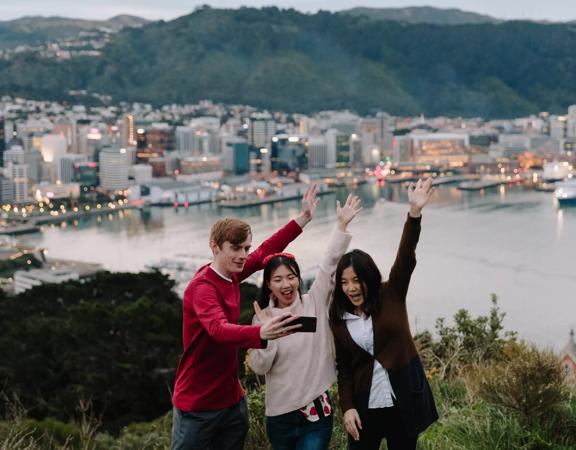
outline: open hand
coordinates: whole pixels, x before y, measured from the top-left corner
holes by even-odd
[[[434,190],[432,186],[432,178],[430,177],[423,181],[420,178],[415,184],[411,183],[408,189],[408,197],[411,209],[411,216],[413,211],[417,215],[415,216],[419,216],[421,209],[427,204],[431,197]]]
[[[319,200],[316,195],[318,186],[314,183],[311,187],[304,192],[302,201],[301,214],[295,219],[302,229],[308,222],[311,221],[315,213],[317,207],[319,203]]]
[[[259,322],[264,323],[271,319],[272,318],[272,314],[269,308],[262,310],[258,302],[254,300],[253,305],[256,317],[258,318]]]
[[[263,324],[260,328],[260,338],[264,340],[272,340],[287,336],[302,326],[301,324],[291,325],[293,321],[299,318],[299,316],[295,316],[289,313],[284,313],[277,316],[272,317],[265,322]]]
[[[361,201],[359,197],[351,194],[349,194],[343,207],[337,199],[336,206],[336,211],[338,223],[338,229],[341,231],[346,231],[347,226],[362,209],[361,205]]]

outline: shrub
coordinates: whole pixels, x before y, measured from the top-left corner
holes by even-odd
[[[489,315],[472,318],[467,310],[461,309],[454,316],[454,326],[447,325],[444,318],[437,319],[435,327],[438,338],[433,337],[431,333],[425,332],[415,337],[420,352],[426,366],[434,369],[440,378],[455,376],[460,368],[474,363],[487,362],[499,357],[503,347],[507,343],[515,340],[516,336],[514,332],[504,332],[503,322],[505,315],[498,307],[496,295],[492,294],[491,300],[492,304]]]
[[[524,423],[542,422],[549,418],[551,413],[557,413],[565,403],[568,396],[563,372],[558,358],[550,351],[543,351],[534,346],[523,343],[508,343],[502,353],[502,360],[487,366],[478,365],[468,372],[467,378],[470,382],[472,388],[479,397],[490,403],[507,408],[517,413]]]

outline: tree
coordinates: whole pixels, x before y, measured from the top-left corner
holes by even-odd
[[[168,411],[171,406],[171,387],[181,348],[181,301],[172,289],[175,284],[161,273],[144,273],[138,274],[101,272],[87,280],[41,285],[11,298],[0,297],[0,354],[0,386],[9,397],[17,395],[30,416],[39,419],[50,416],[65,420],[75,417],[78,401],[91,401],[96,415],[101,417],[105,426],[113,428],[136,421],[150,420]],[[6,404],[0,413],[5,414]]]

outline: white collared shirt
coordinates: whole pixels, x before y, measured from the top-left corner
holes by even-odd
[[[393,399],[395,396],[386,369],[375,359],[368,407],[371,409],[377,408],[394,407]],[[374,354],[374,346],[373,325],[371,317],[367,317],[363,315],[360,317],[347,312],[343,315],[347,328],[352,338],[356,344],[373,356]]]
[[[220,272],[211,264],[210,267],[215,273],[225,280],[231,282],[232,284],[233,280],[231,277],[229,277],[226,276]]]

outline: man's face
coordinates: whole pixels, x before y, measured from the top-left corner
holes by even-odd
[[[252,238],[250,234],[244,242],[237,244],[233,244],[228,241],[225,241],[220,248],[215,242],[210,243],[214,256],[214,263],[217,269],[223,272],[223,274],[229,276],[233,273],[239,273],[243,270],[251,245]]]

